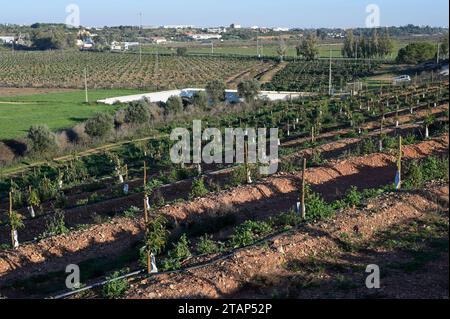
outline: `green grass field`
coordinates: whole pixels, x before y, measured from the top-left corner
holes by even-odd
[[[257,55],[256,44],[244,44],[239,46],[235,45],[229,45],[221,43],[215,43],[214,52],[215,54],[226,55],[234,55],[255,56]],[[342,51],[343,43],[337,43],[335,44],[319,44],[319,57],[326,58],[330,56],[330,49],[332,52],[332,58],[342,58]],[[177,50],[169,45],[161,46],[152,45],[143,47],[143,52],[148,53],[175,54]],[[207,54],[211,53],[211,45],[207,44],[200,47],[198,43],[194,45],[187,45],[188,53],[193,54]],[[278,56],[277,50],[279,46],[272,44],[264,46],[263,51],[263,55],[269,57],[274,57]],[[394,41],[394,46],[393,53],[391,58],[395,58],[399,50],[407,45],[407,42]],[[296,49],[294,45],[287,45],[287,57],[296,57],[297,55]]]
[[[56,93],[40,94],[36,95],[0,98],[0,139],[8,139],[17,138],[25,135],[30,126],[34,124],[46,124],[51,129],[55,131],[65,128],[69,128],[91,117],[96,113],[101,112],[112,112],[117,109],[117,106],[110,106],[92,103],[88,105],[84,103],[85,99],[84,91],[73,91],[75,92]],[[90,101],[117,96],[144,93],[137,90],[96,90],[89,92]]]

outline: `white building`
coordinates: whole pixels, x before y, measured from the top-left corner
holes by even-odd
[[[152,43],[159,44],[166,44],[168,42],[166,38],[162,37],[152,37],[151,39]]]
[[[200,41],[203,40],[220,39],[223,37],[219,34],[193,34],[189,36],[194,40]]]
[[[15,39],[14,36],[0,36],[0,43],[12,44],[13,43]]]
[[[278,28],[274,28],[273,31],[278,32],[287,32],[291,29],[282,27],[276,27]]]
[[[230,28],[233,29],[240,29],[243,27],[239,24],[236,24],[234,23],[230,25]]]
[[[223,27],[219,27],[215,28],[208,28],[207,31],[209,33],[218,34],[222,33],[226,33],[227,32],[227,28]]]

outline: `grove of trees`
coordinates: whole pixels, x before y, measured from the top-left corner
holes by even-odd
[[[433,44],[425,42],[421,42],[419,43],[412,43],[408,45],[404,48],[400,49],[397,59],[397,63],[404,64],[418,64],[432,59],[436,57],[437,51],[437,46]]]
[[[316,35],[312,33],[309,33],[306,37],[297,47],[297,55],[300,56],[304,57],[306,60],[310,61],[315,59],[319,54],[319,50],[317,44],[318,44],[318,40]]]
[[[343,56],[349,58],[383,58],[392,54],[394,47],[393,41],[391,39],[387,30],[386,29],[380,37],[378,34],[377,29],[374,29],[371,36],[361,36],[358,38],[355,37],[352,30],[348,30],[347,32],[342,51]]]

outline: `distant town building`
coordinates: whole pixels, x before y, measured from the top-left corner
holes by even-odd
[[[217,34],[225,33],[227,32],[227,28],[223,27],[218,27],[214,28],[208,28],[207,31],[208,33],[212,33]]]
[[[15,39],[15,37],[13,36],[0,36],[0,43],[10,44],[14,43]]]
[[[130,49],[132,47],[136,47],[140,45],[139,42],[121,42],[113,41],[110,46],[112,52],[113,51],[126,51]]]
[[[168,42],[166,38],[164,37],[152,37],[151,39],[152,43],[157,44],[166,44]]]
[[[166,25],[162,27],[165,29],[193,29],[196,27],[193,25]]]
[[[278,28],[274,28],[273,31],[278,32],[287,32],[291,29],[282,27],[276,27]]]
[[[223,37],[219,34],[190,34],[189,37],[194,40],[198,41],[207,40],[217,39],[221,39]]]
[[[243,27],[241,25],[233,23],[233,24],[230,25],[230,28],[233,29],[240,29]]]

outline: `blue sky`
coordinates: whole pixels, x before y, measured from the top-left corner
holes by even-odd
[[[306,0],[159,0],[155,1],[143,0],[3,0],[0,9],[0,23],[30,24],[36,22],[64,22],[67,15],[65,11],[66,6],[72,3],[77,4],[80,8],[80,24],[90,26],[117,25],[138,25],[139,12],[143,12],[143,25],[150,25],[186,24],[200,26],[223,25],[227,26],[233,23],[238,23],[244,26],[317,27],[351,27],[364,26],[367,14],[365,10],[367,5],[373,3],[379,5],[381,12],[381,25],[385,26],[413,24],[419,25],[448,26],[448,20],[449,4],[448,0]]]

